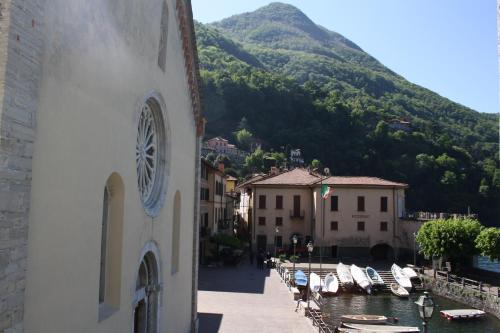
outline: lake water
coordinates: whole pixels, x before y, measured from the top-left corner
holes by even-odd
[[[336,297],[325,298],[326,303],[323,309],[325,316],[328,314],[330,318],[324,320],[334,326],[338,326],[341,316],[345,314],[367,314],[382,315],[399,318],[397,325],[422,327],[422,321],[419,316],[417,306],[414,302],[418,299],[419,294],[412,294],[409,299],[400,298],[388,293],[374,295],[343,294]],[[483,319],[472,320],[468,321],[450,321],[440,316],[439,311],[441,310],[467,308],[468,306],[433,295],[433,299],[437,305],[432,318],[428,324],[428,332],[451,333],[500,333],[500,320],[490,315]]]
[[[474,260],[474,266],[486,270],[500,273],[500,263],[497,261],[493,261],[489,260],[489,258],[481,256],[477,256]]]

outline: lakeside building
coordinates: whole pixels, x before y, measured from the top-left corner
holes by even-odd
[[[220,162],[217,168],[204,158],[201,158],[200,204],[200,260],[203,262],[206,255],[212,250],[208,249],[210,237],[217,234],[224,234],[233,235],[234,231],[234,224],[237,219],[236,216],[235,205],[237,198],[234,188],[236,184],[237,179],[231,176],[224,175],[224,165]],[[231,184],[229,188],[227,184]]]
[[[204,122],[201,115],[197,58],[190,0],[111,1],[61,0],[2,1],[0,24],[0,78],[1,82],[0,137],[0,219],[2,236],[0,254],[0,332],[189,332],[197,330],[197,267],[199,208],[199,155]]]
[[[269,251],[290,249],[293,235],[298,237],[297,248],[300,252],[309,240],[313,240],[316,248],[322,247],[323,256],[334,257],[357,257],[392,258],[399,247],[399,223],[405,212],[405,190],[408,185],[373,177],[322,177],[303,168],[297,168],[292,170],[268,175],[258,175],[239,185],[240,197],[239,213],[249,227],[254,251],[262,249]],[[321,198],[320,193],[322,183],[332,187],[333,191],[326,200]]]

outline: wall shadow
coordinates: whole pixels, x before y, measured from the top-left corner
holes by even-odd
[[[239,293],[255,293],[264,294],[264,287],[266,278],[270,276],[270,269],[264,268],[263,270],[257,269],[255,265],[242,264],[242,265],[235,267],[220,267],[216,268],[200,267],[199,272],[199,276],[198,289],[201,291],[215,291]]]
[[[199,323],[199,332],[208,333],[216,333],[218,332],[220,328],[223,315],[224,314],[214,313],[200,313],[199,311],[198,315]]]

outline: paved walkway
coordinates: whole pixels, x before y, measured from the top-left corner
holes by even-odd
[[[292,332],[303,333],[316,332],[308,319],[304,317],[303,312],[294,312],[296,304],[291,294],[275,270],[258,270],[254,267],[244,264],[238,267],[200,268],[198,297],[199,333],[212,333],[219,332],[223,333],[278,332]]]

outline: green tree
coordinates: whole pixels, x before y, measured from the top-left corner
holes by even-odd
[[[249,150],[251,142],[253,136],[251,132],[244,128],[240,130],[239,130],[235,133],[235,137],[239,147],[244,150]]]
[[[484,228],[477,237],[475,241],[476,241],[476,246],[481,255],[489,257],[492,260],[500,260],[500,230],[496,228]]]
[[[259,148],[260,149],[256,149],[253,153],[246,157],[245,162],[245,167],[248,171],[253,172],[263,172],[265,168],[264,161],[264,159],[265,155],[263,150]]]
[[[427,221],[419,230],[416,239],[420,247],[420,251],[425,257],[429,258],[435,256],[443,257],[452,261],[459,262],[477,253],[476,244],[475,240],[481,231],[482,227],[477,220],[469,218],[463,219],[442,219]]]
[[[311,167],[314,169],[319,169],[321,165],[321,162],[317,159],[313,159],[311,162]]]

